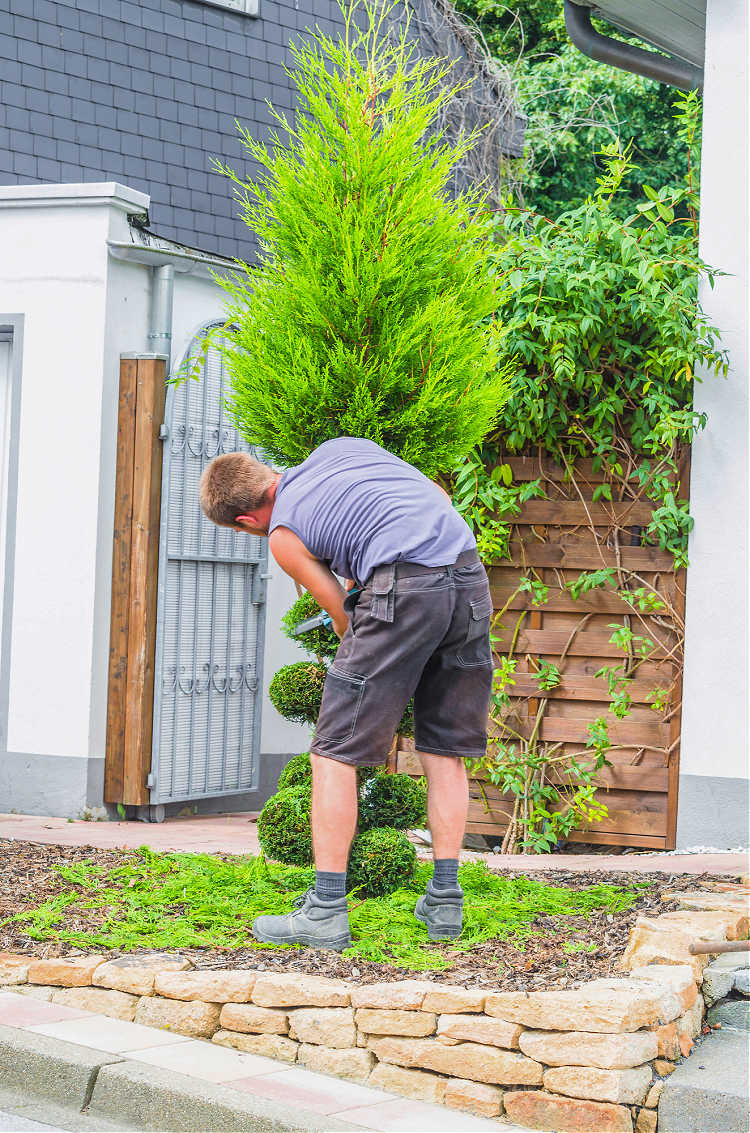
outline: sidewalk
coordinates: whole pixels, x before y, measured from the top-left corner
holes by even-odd
[[[135,821],[97,822],[12,814],[0,814],[0,838],[51,844],[90,846],[107,849],[136,848],[144,844],[155,850],[204,853],[255,854],[259,852],[257,833],[257,812],[168,819],[160,824]],[[461,853],[461,860],[484,860],[491,868],[522,872],[547,870],[641,872],[663,872],[669,874],[747,874],[750,870],[750,859],[747,853],[676,854],[644,853],[605,855],[594,854],[510,855],[466,852]],[[427,849],[417,851],[429,856]]]
[[[396,1133],[525,1133],[517,1126],[418,1101],[352,1082],[180,1035],[4,991],[0,996],[0,1088],[13,1090],[33,1082],[34,1090],[49,1101],[73,1107],[106,1123],[101,1127],[139,1130],[244,1131],[263,1133],[304,1130],[319,1133],[340,1130]]]

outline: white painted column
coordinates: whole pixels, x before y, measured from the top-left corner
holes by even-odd
[[[700,250],[704,260],[728,274],[718,279],[713,290],[704,285],[700,298],[710,321],[720,329],[731,367],[728,379],[707,376],[695,391],[696,408],[708,415],[707,429],[694,439],[691,478],[691,511],[695,520],[689,556],[680,792],[678,815],[678,847],[705,845],[727,848],[748,843],[748,187],[748,0],[708,0],[701,184]]]

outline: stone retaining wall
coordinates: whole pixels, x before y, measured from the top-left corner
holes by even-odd
[[[417,979],[367,985],[295,973],[272,973],[256,970],[193,970],[187,958],[167,953],[107,959],[99,954],[47,960],[9,954],[0,955],[0,984],[3,988],[212,1041],[219,1044],[289,1062],[485,1116],[506,1116],[527,1128],[619,1133],[655,1133],[661,1082],[689,1052],[703,1025],[704,1001],[698,990],[709,957],[692,957],[687,948],[692,939],[746,938],[748,930],[748,888],[723,884],[712,889],[668,896],[679,908],[656,917],[638,919],[621,962],[623,978],[594,980],[575,989],[526,993],[468,989]]]

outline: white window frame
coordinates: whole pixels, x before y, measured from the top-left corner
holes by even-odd
[[[260,0],[201,0],[201,2],[210,6],[221,8],[225,10],[236,12],[240,14],[255,18],[259,17],[259,13]]]

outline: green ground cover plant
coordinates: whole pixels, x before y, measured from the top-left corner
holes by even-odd
[[[80,948],[120,949],[255,948],[259,953],[272,946],[253,941],[250,925],[259,913],[288,913],[295,897],[305,892],[314,879],[313,869],[267,863],[263,856],[231,857],[204,854],[158,853],[145,846],[124,854],[121,866],[103,868],[93,859],[53,869],[67,888],[61,894],[0,922],[18,924],[33,941],[59,941]],[[487,940],[511,941],[523,948],[542,934],[535,922],[538,917],[566,918],[590,916],[598,912],[615,913],[634,907],[642,886],[599,884],[573,889],[524,877],[492,874],[482,862],[461,865],[458,876],[465,893],[465,926],[460,940],[437,948],[428,942],[426,928],[413,918],[414,905],[433,870],[430,864],[417,864],[412,881],[386,896],[366,899],[354,892],[349,898],[353,945],[343,955],[400,966],[415,971],[447,969],[458,955]],[[66,926],[75,913],[78,920],[86,914],[96,925],[80,931]]]

